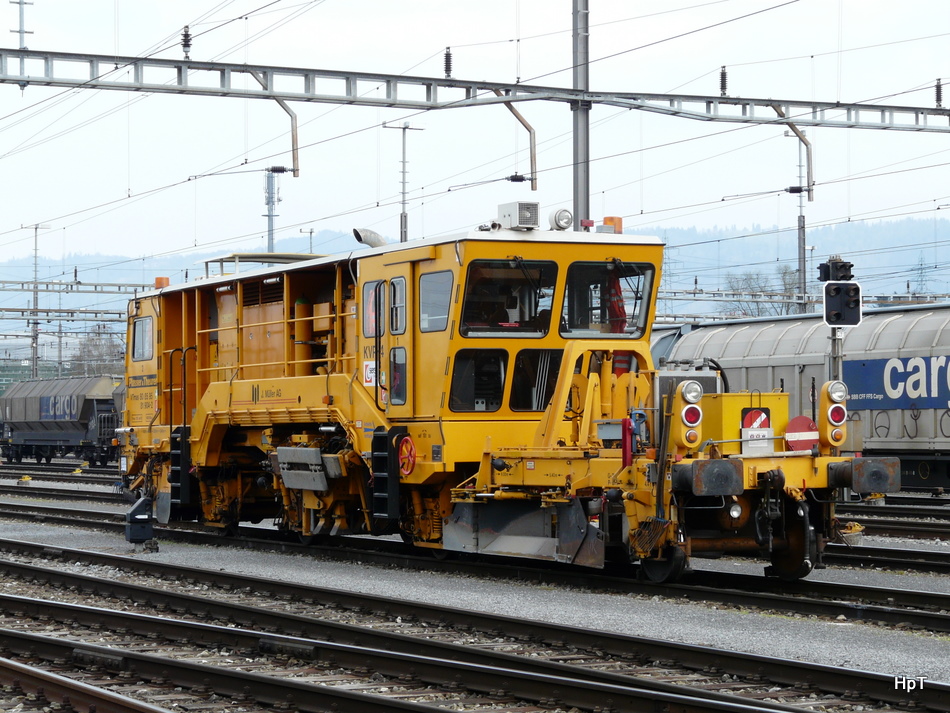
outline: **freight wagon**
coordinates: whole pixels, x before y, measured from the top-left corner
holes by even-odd
[[[112,391],[121,383],[121,377],[95,376],[30,380],[18,382],[9,386],[0,399],[0,412],[3,422],[3,434],[0,449],[6,462],[20,462],[25,458],[48,463],[53,459],[70,453],[93,464],[105,465],[117,461],[116,430],[119,424]]]

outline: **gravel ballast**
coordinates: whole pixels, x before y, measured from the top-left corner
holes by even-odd
[[[309,556],[252,551],[227,547],[204,547],[160,541],[158,552],[136,553],[122,536],[58,526],[0,520],[0,537],[103,552],[317,586],[329,587],[495,613],[617,633],[656,638],[907,677],[925,677],[929,681],[950,682],[950,635],[881,627],[869,624],[742,610],[715,604],[699,604],[622,594],[600,593],[545,585],[479,578],[464,575],[409,571],[357,562],[342,563]],[[950,576],[831,568],[810,574],[811,579],[918,590],[950,592]],[[761,563],[727,560],[694,562],[698,569],[761,572]],[[941,545],[929,542],[923,546],[935,550]],[[873,544],[885,544],[889,541],[875,538]]]

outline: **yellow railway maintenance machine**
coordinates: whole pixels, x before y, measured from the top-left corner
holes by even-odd
[[[601,568],[608,561],[639,561],[646,576],[660,580],[677,577],[691,556],[755,551],[771,561],[771,573],[786,578],[804,577],[820,559],[823,545],[843,535],[833,509],[837,489],[885,493],[900,489],[897,460],[837,457],[846,429],[846,393],[840,381],[824,385],[813,447],[788,451],[784,435],[789,418],[785,393],[722,394],[715,370],[656,371],[650,357],[649,340],[664,249],[659,240],[613,232],[572,232],[567,210],[551,215],[551,230],[541,229],[538,203],[515,203],[500,207],[497,220],[465,235],[388,245],[366,231],[353,232],[371,247],[159,288],[130,301],[124,426],[120,430],[123,478],[133,493],[153,499],[157,522],[194,521],[232,533],[240,522],[273,521],[277,528],[304,540],[351,533],[397,534],[422,549],[533,558]]]

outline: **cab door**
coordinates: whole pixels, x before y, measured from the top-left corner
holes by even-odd
[[[414,329],[411,323],[413,294],[413,276],[415,262],[406,262],[391,266],[390,276],[385,285],[386,330],[383,336],[384,347],[381,357],[380,369],[383,374],[386,399],[386,413],[392,421],[414,416],[414,391],[416,387],[412,376]]]
[[[419,316],[421,295],[418,287],[421,273],[433,271],[434,249],[430,246],[419,246],[412,249],[373,257],[361,262],[360,271],[363,324],[361,332],[363,385],[374,394],[376,406],[393,422],[421,417],[417,410],[425,395],[421,390],[438,378],[430,363],[422,373],[417,362],[421,355],[417,352],[419,331],[446,331],[448,305],[441,306],[440,315]],[[435,411],[426,407],[427,416],[435,419]],[[441,270],[449,275],[448,286],[452,284],[451,273]]]

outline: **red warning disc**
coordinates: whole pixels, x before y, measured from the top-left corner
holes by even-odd
[[[744,411],[742,417],[742,428],[770,428],[770,421],[768,409],[752,408]]]
[[[812,419],[806,416],[801,415],[793,418],[789,421],[786,431],[786,441],[790,450],[810,450],[818,444],[818,427]]]

